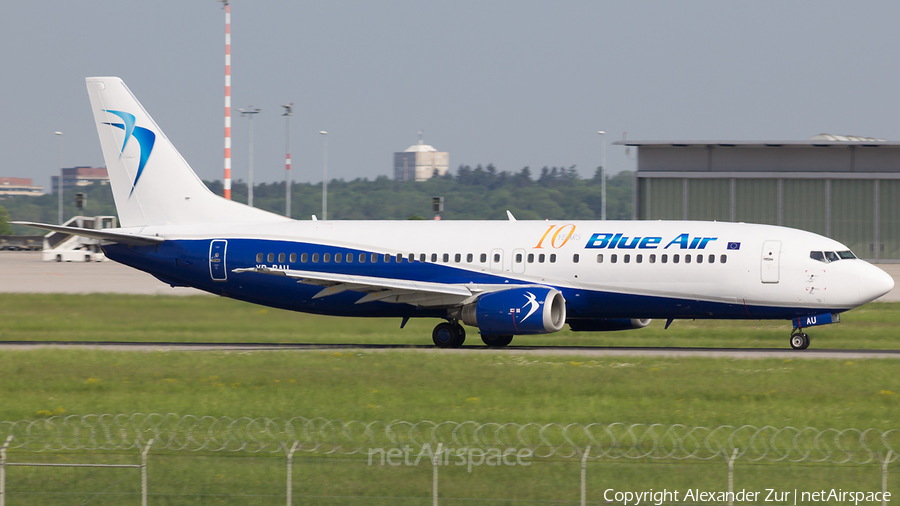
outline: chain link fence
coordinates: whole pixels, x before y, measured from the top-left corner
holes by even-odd
[[[370,467],[375,453],[384,461],[386,450],[407,456],[428,455],[422,464],[431,466],[434,504],[438,501],[439,467],[450,473],[450,454],[485,457],[495,451],[498,461],[526,455],[534,461],[580,463],[581,504],[585,504],[587,465],[592,462],[641,461],[721,462],[727,465],[727,487],[732,492],[735,463],[823,464],[845,468],[874,464],[881,468],[881,490],[886,493],[888,465],[898,460],[900,430],[755,426],[751,425],[703,427],[676,424],[484,423],[473,421],[350,421],[300,417],[284,418],[219,417],[153,413],[56,416],[42,419],[0,422],[0,443],[5,442],[2,453],[3,465],[48,465],[6,462],[8,452],[35,455],[69,452],[88,454],[94,452],[142,455],[142,464],[117,467],[141,467],[143,475],[141,491],[144,505],[147,500],[147,454],[172,455],[224,454],[286,459],[286,504],[292,504],[292,468],[295,454],[308,453],[310,457],[367,458]],[[0,506],[4,505],[3,482],[0,478]]]

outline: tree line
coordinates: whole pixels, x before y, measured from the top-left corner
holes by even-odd
[[[500,171],[490,164],[485,167],[462,165],[453,173],[422,182],[393,180],[383,175],[375,179],[333,180],[328,183],[328,218],[338,220],[428,219],[433,218],[431,197],[443,196],[445,203],[442,219],[457,220],[505,220],[509,209],[520,220],[585,220],[600,219],[602,206],[600,169],[589,179],[581,178],[574,167],[543,167],[535,177],[527,166],[518,172]],[[10,197],[0,201],[0,235],[4,235],[4,206],[10,220],[56,223],[58,218],[58,196],[49,194],[37,197],[22,196]],[[632,219],[633,173],[624,170],[607,180],[607,219]],[[293,183],[291,216],[296,219],[308,219],[313,215],[321,216],[321,184]],[[85,216],[116,215],[111,189],[108,185],[94,185],[78,189],[86,195]],[[279,214],[285,213],[285,182],[254,185],[254,206]],[[232,199],[247,203],[247,184],[238,180],[232,187]],[[76,214],[73,191],[64,194],[64,215],[67,219]],[[217,195],[223,195],[223,186],[220,181],[204,182]],[[13,233],[34,235],[36,230],[13,225]]]

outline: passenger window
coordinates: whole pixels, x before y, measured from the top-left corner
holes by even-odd
[[[346,253],[346,262],[348,263],[352,263],[354,259],[354,255],[352,253],[348,253],[347,255]]]
[[[603,263],[603,254],[598,254],[597,257],[597,263]]]
[[[426,262],[427,256],[426,254],[422,253],[419,258],[420,260],[420,262]]]
[[[431,261],[432,263],[436,263],[438,259],[438,257],[436,253],[432,253],[431,256]]]
[[[636,254],[636,262],[638,263],[642,263],[642,254],[638,254],[637,256]]]
[[[460,253],[456,253],[454,257],[454,261],[457,263],[461,262],[461,260],[462,258]]]
[[[258,253],[256,256],[256,261],[257,263],[261,263],[262,262],[264,257],[263,253]]]
[[[326,253],[324,254],[323,255],[323,263],[330,263],[331,259],[331,255],[330,253]]]
[[[309,257],[307,253],[302,253],[301,256],[301,263],[307,263]]]
[[[656,254],[650,254],[649,257],[649,262],[652,263],[656,263]]]
[[[374,253],[373,252],[370,256],[370,259],[371,263],[377,263],[378,259],[378,254]]]
[[[515,257],[515,262],[518,263],[522,263],[523,257],[524,256],[520,253],[517,253]]]
[[[836,261],[840,260],[839,256],[834,252],[828,251],[826,251],[825,254],[826,259],[830,262]]]
[[[289,257],[289,262],[291,263],[295,263],[296,261],[297,256],[296,253],[291,253]]]
[[[527,256],[527,262],[529,263],[533,263],[535,258],[533,253],[529,253]]]
[[[556,254],[550,254],[549,261],[550,259],[550,263],[555,263],[556,261]]]
[[[408,262],[413,263],[415,260],[415,254],[411,253],[409,253],[408,256]]]
[[[468,255],[467,253],[466,262],[468,263],[472,263],[474,259],[474,258],[473,254],[469,253]]]
[[[680,255],[678,254],[674,254],[673,257],[673,263],[679,263],[680,257]]]
[[[271,263],[274,262],[274,255],[273,253],[269,253],[267,256],[267,262]]]
[[[278,256],[278,262],[280,263],[284,263],[285,259],[285,255],[284,253],[280,253]]]
[[[708,263],[714,263],[715,261],[715,256],[714,254],[710,254],[708,257]]]
[[[334,259],[335,257],[335,263],[341,263],[343,259],[343,254],[341,253],[336,253]]]
[[[577,253],[573,255],[573,263],[579,263],[580,257]]]
[[[624,263],[630,263],[630,254],[625,254],[623,259]]]
[[[691,256],[690,254],[686,254],[685,257],[685,263],[691,263]],[[677,255],[676,256],[677,258]]]
[[[727,256],[724,254],[723,253],[720,257],[720,263],[725,264],[727,260]]]
[[[494,260],[495,263],[499,263],[501,260],[500,254],[495,253],[493,256]]]
[[[364,253],[360,253],[358,256],[359,263],[365,263],[366,261],[366,254]]]
[[[397,263],[401,263],[403,258],[403,256],[400,252],[395,255],[395,259]]]
[[[617,263],[617,254],[611,254],[610,259],[611,263]]]
[[[668,260],[668,258],[667,254],[663,254],[662,256],[661,254],[661,263],[666,264]]]
[[[442,256],[442,259],[444,263],[450,262],[449,261],[449,255],[448,253],[444,253]]]
[[[487,260],[487,255],[484,253],[483,252],[480,256],[480,261],[481,263],[485,263]]]
[[[545,260],[545,254],[542,253],[538,255],[538,261],[539,263],[543,263]]]
[[[318,253],[314,253],[312,256],[312,262],[314,263],[318,263],[319,259],[319,255]]]
[[[389,254],[385,254],[383,255],[384,259],[385,264],[386,263],[390,263],[391,261],[391,255]]]

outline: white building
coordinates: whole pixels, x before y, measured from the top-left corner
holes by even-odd
[[[420,132],[420,138],[417,144],[410,147],[404,151],[394,153],[394,173],[396,181],[406,181],[414,179],[416,181],[424,181],[434,176],[436,171],[439,176],[445,175],[449,166],[449,152],[438,152],[434,147],[424,144]]]

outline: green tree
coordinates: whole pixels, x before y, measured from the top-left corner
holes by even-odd
[[[0,206],[0,235],[13,235],[13,229],[8,223],[10,216],[4,207]]]

